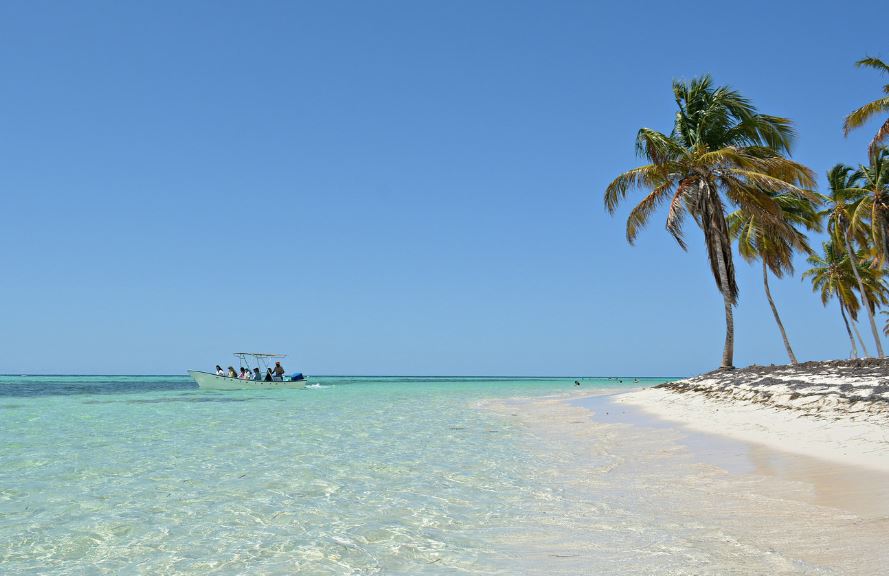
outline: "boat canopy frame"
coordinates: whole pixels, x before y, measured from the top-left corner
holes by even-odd
[[[253,358],[253,365],[258,368],[260,368],[260,373],[264,376],[270,367],[269,365],[270,359],[277,358],[285,358],[288,356],[283,354],[261,353],[237,352],[232,354],[241,361],[240,365],[246,368],[252,372],[253,368],[248,357]]]

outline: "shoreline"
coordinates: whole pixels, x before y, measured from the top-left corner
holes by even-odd
[[[889,473],[889,360],[871,360],[811,362],[794,366],[753,367],[730,371],[717,371],[690,378],[618,395],[615,399],[616,403],[634,407],[659,418],[680,424],[692,430],[729,437],[737,440],[759,444],[781,451]]]
[[[780,446],[750,440],[741,436],[715,432],[674,420],[665,419],[651,411],[625,401],[623,397],[641,392],[641,390],[578,398],[570,403],[591,410],[593,419],[598,422],[629,425],[654,431],[670,430],[679,432],[676,442],[686,448],[697,462],[718,467],[732,475],[750,474],[775,478],[783,481],[800,482],[811,486],[810,501],[815,504],[841,509],[865,516],[889,517],[889,471],[877,468],[787,450]]]
[[[868,575],[878,573],[889,561],[889,554],[883,544],[889,525],[889,475],[876,470],[809,457],[723,435],[704,432],[663,419],[623,401],[625,396],[645,393],[648,389],[629,392],[613,389],[545,397],[483,402],[481,407],[500,414],[527,431],[532,441],[527,444],[548,484],[556,485],[565,502],[571,532],[543,525],[523,537],[532,547],[517,553],[527,564],[525,573],[574,574],[597,569],[619,574],[622,562],[632,562],[638,573],[668,574],[668,565],[702,575],[769,573]],[[602,545],[603,538],[619,549],[612,550]]]

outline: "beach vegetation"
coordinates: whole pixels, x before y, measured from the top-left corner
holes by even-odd
[[[681,248],[686,248],[683,226],[688,216],[701,228],[714,281],[723,298],[726,332],[721,366],[726,369],[733,368],[734,338],[733,307],[737,304],[738,293],[733,262],[731,234],[726,218],[727,206],[756,219],[762,229],[784,229],[785,214],[777,197],[787,195],[817,201],[817,197],[810,191],[815,185],[814,175],[809,168],[788,158],[795,134],[790,119],[759,113],[751,101],[727,86],[716,86],[709,75],[688,81],[673,82],[673,93],[677,108],[671,132],[667,134],[650,128],[642,128],[637,132],[636,151],[647,163],[620,174],[607,186],[604,196],[606,209],[613,214],[630,192],[641,191],[646,195],[631,211],[627,219],[626,238],[631,244],[659,206],[667,205],[666,228]]]
[[[851,357],[858,358],[858,351],[853,333],[854,332],[866,356],[867,350],[863,340],[857,330],[856,323],[863,302],[868,302],[865,308],[889,304],[889,291],[884,280],[885,273],[883,269],[870,266],[860,254],[850,254],[845,247],[839,246],[834,238],[822,244],[822,254],[811,254],[807,259],[810,268],[803,273],[802,277],[811,281],[814,291],[819,294],[823,305],[827,306],[832,299],[836,298],[839,304],[840,311],[851,345]],[[860,290],[856,296],[856,289]]]
[[[867,210],[868,190],[864,187],[865,181],[863,174],[864,166],[857,170],[843,164],[837,164],[827,172],[829,193],[826,198],[828,206],[823,213],[827,219],[827,229],[835,245],[842,250],[851,261],[850,269],[853,275],[864,306],[879,357],[884,355],[874,316],[874,304],[870,301],[867,288],[860,273],[858,249],[862,250],[868,269],[878,260],[867,255],[874,255],[872,224],[867,218],[874,212]]]
[[[769,275],[779,278],[794,272],[794,256],[805,253],[810,269],[803,273],[825,304],[837,299],[854,357],[871,355],[858,329],[859,312],[867,318],[878,358],[886,357],[874,314],[889,303],[889,288],[886,277],[889,266],[889,147],[889,118],[885,118],[866,148],[867,163],[856,167],[839,163],[827,172],[828,194],[818,195],[812,170],[790,158],[795,133],[790,119],[760,113],[750,100],[732,88],[716,85],[708,74],[689,81],[674,81],[672,88],[677,110],[669,134],[643,126],[636,133],[636,154],[646,163],[616,176],[604,190],[605,208],[613,215],[630,193],[640,193],[642,199],[628,212],[625,238],[631,245],[656,211],[665,207],[665,227],[682,249],[687,249],[684,226],[690,218],[701,230],[713,279],[723,299],[725,335],[721,367],[733,368],[734,342],[734,312],[739,292],[735,276],[732,243],[737,242],[738,252],[747,262],[759,262],[762,268],[764,291],[791,364],[799,363],[771,292]],[[889,84],[885,84],[881,96],[848,114],[843,127],[845,135],[889,111]],[[879,58],[865,57],[855,65],[889,74],[889,64]],[[806,234],[822,232],[826,226],[826,238],[819,255],[813,251]],[[881,331],[889,337],[889,318]]]

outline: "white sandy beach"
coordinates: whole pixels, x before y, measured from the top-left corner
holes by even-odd
[[[743,371],[710,374],[659,387],[621,395],[615,402],[637,407],[661,418],[680,423],[694,430],[724,435],[740,440],[761,444],[775,449],[833,461],[839,463],[889,472],[889,392],[878,370],[863,368],[857,371],[841,365],[820,364],[817,370],[782,367],[776,370]]]

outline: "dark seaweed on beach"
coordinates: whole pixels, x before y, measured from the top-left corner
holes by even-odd
[[[771,407],[810,412],[817,412],[825,401],[831,400],[831,411],[852,415],[871,414],[889,415],[889,359],[859,359],[843,361],[807,362],[796,365],[751,366],[746,368],[731,370],[716,370],[692,378],[661,384],[656,387],[682,394],[698,394],[714,400],[747,402]],[[818,378],[826,378],[839,382],[829,384],[819,383]]]

